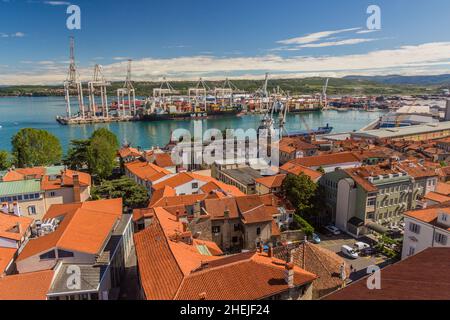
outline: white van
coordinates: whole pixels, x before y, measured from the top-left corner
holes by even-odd
[[[359,256],[354,249],[349,246],[345,245],[344,244],[341,248],[341,252],[346,256],[353,259],[357,259]]]

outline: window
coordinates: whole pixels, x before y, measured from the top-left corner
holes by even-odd
[[[376,204],[376,198],[370,198],[369,200],[368,198],[367,205],[368,206],[375,206]]]
[[[215,234],[219,234],[220,232],[220,226],[213,226],[212,229],[212,233]]]
[[[234,236],[233,238],[232,236],[232,243],[237,243],[238,241],[238,237]]]
[[[40,260],[45,260],[54,259],[56,258],[55,253],[55,251],[53,250],[51,251],[50,251],[44,254],[40,255]]]
[[[234,224],[234,231],[236,232],[240,230],[240,225],[238,224]]]
[[[28,209],[28,214],[31,215],[36,215],[36,207],[34,206],[29,206]]]
[[[55,197],[56,195],[56,193],[52,191],[51,193],[50,191],[50,197]]]
[[[58,258],[67,258],[74,257],[74,253],[73,252],[69,252],[64,250],[58,249]]]
[[[412,223],[410,223],[409,226],[409,230],[414,233],[419,234],[420,232],[420,226],[416,224]]]
[[[436,233],[435,236],[435,242],[442,245],[446,245],[447,243],[447,236],[444,235],[439,233]]]
[[[256,231],[256,232],[258,236],[261,235],[261,229],[259,226]]]
[[[192,188],[194,189],[198,188],[198,183],[194,182],[196,183],[192,183]]]

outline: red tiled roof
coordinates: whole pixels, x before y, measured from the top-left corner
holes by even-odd
[[[24,237],[27,231],[33,222],[33,219],[28,217],[20,217],[13,215],[8,214],[0,213],[0,238],[4,238],[19,241]],[[20,224],[20,232],[16,225]]]
[[[420,210],[409,211],[404,213],[405,216],[413,218],[423,222],[428,223],[433,225],[437,225],[437,219],[439,214],[445,212],[449,214],[450,214],[450,207],[448,206],[438,206],[434,207]],[[450,231],[450,227],[446,230]]]
[[[280,175],[269,176],[256,179],[255,178],[255,182],[263,185],[267,187],[268,188],[277,188],[281,187],[283,182],[286,177],[286,175],[284,174],[278,174]]]
[[[450,197],[445,195],[440,194],[435,192],[428,192],[424,197],[424,199],[433,201],[440,204],[445,203],[450,201]]]
[[[119,150],[119,155],[121,158],[125,158],[130,156],[135,157],[140,157],[142,154],[138,149],[130,147],[126,147]]]
[[[164,168],[169,167],[173,167],[174,165],[171,155],[167,153],[155,153],[154,156],[154,162],[156,165]]]
[[[54,180],[50,180],[50,177],[47,175],[42,178],[41,184],[42,190],[54,190],[66,187],[73,187],[74,183],[73,184],[73,179],[74,175],[78,175],[80,184],[83,188],[91,185],[91,175],[81,172],[70,170],[68,169],[61,173],[61,176]]]
[[[335,153],[310,157],[306,157],[295,159],[289,162],[290,163],[298,164],[307,167],[317,167],[329,165],[337,165],[345,163],[359,162],[360,161],[353,152],[344,152],[340,153]]]
[[[168,214],[161,210],[158,210],[156,219],[144,230],[135,235],[136,252],[141,282],[147,299],[152,300],[168,300],[172,299],[191,300],[199,299],[201,293],[205,293],[206,300],[216,300],[220,299],[233,300],[238,299],[242,300],[261,299],[286,291],[288,287],[284,279],[284,262],[268,257],[264,254],[244,254],[223,258],[203,256],[193,251],[193,247],[183,243],[170,241],[164,231],[165,227],[171,229],[174,225],[174,221],[170,219],[162,224],[160,219],[167,220]],[[300,285],[312,282],[316,276],[295,266],[294,283]],[[209,263],[201,267],[203,262]]]
[[[38,238],[30,240],[18,257],[17,261],[21,261],[30,257],[52,249],[53,248],[58,248],[91,254],[98,254],[116,223],[122,217],[122,199],[112,199],[110,200],[101,200],[82,203],[80,207],[76,210],[73,204],[65,205],[59,205],[51,212],[51,216],[64,216],[64,218],[58,227],[54,232]],[[50,216],[43,216],[46,220]]]
[[[166,175],[171,174],[168,170],[147,162],[136,161],[125,164],[125,168],[133,174],[141,179],[145,181],[150,181],[154,182],[160,179]]]
[[[443,195],[450,196],[450,184],[439,182],[438,181],[435,192]]]
[[[5,270],[8,266],[13,260],[16,253],[17,249],[13,248],[6,248],[0,247],[0,278],[5,271]],[[1,291],[0,294],[1,296]]]
[[[304,174],[308,176],[315,182],[319,180],[322,176],[321,172],[316,171],[304,166],[290,162],[289,162],[280,167],[280,168],[282,172],[286,172],[290,174],[297,175]]]
[[[46,295],[52,283],[54,272],[53,270],[48,270],[37,272],[20,274],[8,276],[0,279],[0,300],[46,300]]]
[[[348,286],[341,290],[326,297],[325,300],[450,300],[450,266],[450,248],[429,248],[419,253],[381,270],[381,288],[377,290],[370,290],[367,286],[367,278],[364,278]]]

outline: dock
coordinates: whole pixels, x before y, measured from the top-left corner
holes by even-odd
[[[126,116],[108,117],[84,117],[86,118],[78,117],[73,117],[71,118],[58,116],[56,117],[56,121],[62,125],[77,125],[90,124],[107,123],[124,122],[137,121],[140,119],[137,117],[135,117],[127,115]]]

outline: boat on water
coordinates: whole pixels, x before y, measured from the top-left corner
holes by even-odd
[[[288,131],[282,136],[297,137],[306,137],[316,135],[322,135],[331,133],[333,129],[334,128],[328,125],[330,124],[328,124],[324,127],[318,127],[317,129],[305,130],[292,131]]]
[[[242,111],[242,107],[236,107],[236,108],[220,110],[211,110],[204,112],[157,112],[146,114],[141,115],[140,120],[145,121],[153,121],[176,120],[185,120],[200,119],[213,118],[220,117],[233,116],[239,115]]]

